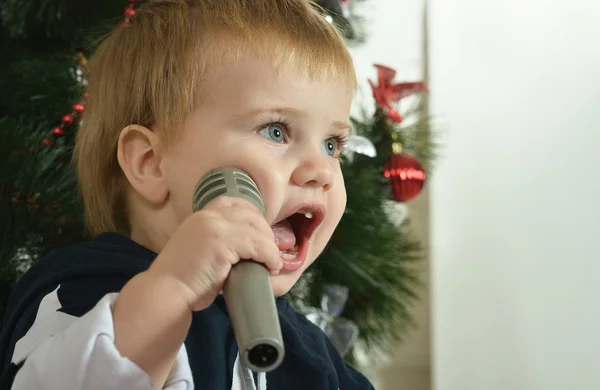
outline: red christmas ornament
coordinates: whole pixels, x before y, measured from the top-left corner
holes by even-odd
[[[43,143],[46,146],[50,146],[52,143],[53,142],[49,139],[45,139],[44,138]]]
[[[389,160],[384,164],[384,176],[389,180],[391,187],[394,199],[399,202],[405,202],[414,198],[419,195],[424,185],[426,179],[426,175],[419,161],[414,157],[405,153],[393,154]]]
[[[403,119],[401,115],[392,105],[392,103],[397,103],[403,98],[415,93],[427,91],[427,86],[421,82],[416,82],[394,83],[396,72],[394,69],[382,65],[374,64],[378,72],[378,85],[375,85],[373,81],[367,80],[371,86],[376,103],[386,114],[389,120],[395,123],[401,123]]]
[[[78,113],[82,113],[84,111],[85,107],[82,103],[75,103],[73,107],[74,112]]]
[[[124,12],[124,14],[125,18],[129,19],[133,18],[135,14],[135,10],[132,8],[126,8]]]
[[[141,0],[128,0],[129,4],[134,5],[135,5],[139,4]]]
[[[59,127],[56,127],[52,130],[52,134],[55,136],[62,136],[64,134],[64,130],[63,129]]]
[[[69,125],[73,123],[74,119],[72,115],[68,114],[67,114],[62,117],[62,121],[65,125]]]
[[[83,93],[83,98],[86,99],[89,97],[89,93],[87,91]]]

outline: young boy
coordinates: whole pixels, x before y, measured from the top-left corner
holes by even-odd
[[[345,364],[325,335],[281,298],[323,250],[344,212],[346,196],[338,157],[349,129],[348,118],[355,85],[354,65],[342,39],[307,0],[157,0],[139,7],[130,27],[117,29],[107,36],[88,65],[89,98],[76,143],[74,158],[85,206],[86,221],[94,238],[91,242],[59,250],[37,263],[18,283],[10,299],[0,344],[3,362],[2,389],[207,389],[364,389],[373,387],[362,375]],[[264,264],[271,272],[286,351],[284,362],[275,371],[255,376],[240,360],[221,290],[233,264],[247,258]],[[263,217],[250,202],[220,196],[201,211],[192,212],[192,192],[199,179],[210,169],[229,165],[247,172],[259,186],[267,209]]]

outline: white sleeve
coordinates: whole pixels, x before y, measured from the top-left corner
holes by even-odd
[[[150,376],[129,359],[121,356],[114,344],[114,332],[112,314],[112,306],[118,294],[107,294],[91,311],[78,318],[47,307],[58,301],[49,294],[45,299],[45,309],[40,305],[34,324],[26,335],[16,345],[12,362],[18,364],[24,361],[13,382],[11,390],[125,390],[144,390],[157,389],[152,386]],[[192,390],[194,386],[185,346],[182,345],[164,388],[171,390]]]

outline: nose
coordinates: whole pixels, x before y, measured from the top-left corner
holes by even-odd
[[[317,188],[322,187],[326,192],[333,186],[333,177],[334,177],[331,165],[329,161],[323,161],[323,156],[311,156],[313,157],[304,159],[296,168],[293,172],[291,178],[293,183],[299,186]]]

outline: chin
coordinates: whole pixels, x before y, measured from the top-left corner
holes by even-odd
[[[302,272],[294,272],[292,273],[286,273],[277,275],[271,277],[272,284],[275,297],[279,297],[284,295],[288,293],[301,276]]]

